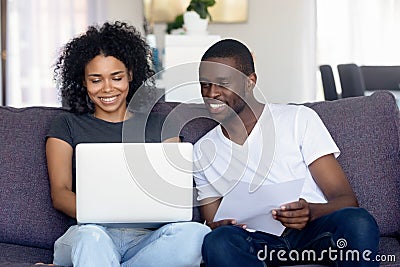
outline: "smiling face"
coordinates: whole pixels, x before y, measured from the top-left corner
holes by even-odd
[[[246,88],[248,77],[237,70],[235,58],[227,57],[225,58],[209,58],[201,63],[200,68],[200,78],[201,92],[205,103],[208,107],[211,114],[217,121],[221,122],[226,121],[233,117],[241,114],[243,110],[247,107],[246,100],[247,95]]]
[[[88,96],[95,105],[95,116],[104,120],[115,122],[122,121],[125,115],[127,105],[126,100],[129,90],[129,83],[132,79],[132,75],[130,75],[124,63],[112,56],[98,55],[87,64],[85,68],[85,73],[84,84],[87,89]]]

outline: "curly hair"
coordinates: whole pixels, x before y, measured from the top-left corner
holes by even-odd
[[[153,76],[154,72],[151,68],[149,57],[151,52],[149,47],[138,31],[132,26],[124,22],[117,21],[113,23],[107,22],[100,27],[96,25],[90,26],[84,34],[74,38],[64,46],[56,62],[54,70],[54,79],[58,84],[63,104],[69,107],[72,112],[77,113],[94,113],[94,106],[87,94],[87,90],[83,83],[84,79],[85,66],[94,58],[99,55],[112,56],[123,62],[129,72],[133,72],[133,79],[129,83],[129,91],[127,97],[127,104],[139,87],[143,84],[154,84]]]

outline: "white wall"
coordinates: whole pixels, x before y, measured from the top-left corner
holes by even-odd
[[[256,61],[256,69],[259,80],[258,86],[269,101],[283,103],[312,101],[316,99],[316,65],[315,61],[316,47],[316,0],[249,0],[249,14],[247,23],[229,24],[210,24],[208,30],[212,34],[239,39],[246,43],[255,53]],[[118,0],[109,4],[108,17],[112,19],[123,19],[129,21],[141,29],[143,28],[143,7],[142,0]],[[165,24],[157,24],[155,30],[158,39],[157,45],[163,47],[163,36],[165,29]]]
[[[102,8],[106,14],[105,15],[107,19],[111,21],[118,20],[125,21],[135,26],[139,30],[143,33],[144,32],[143,28],[144,16],[143,0],[108,0],[110,1],[105,1],[107,6]]]
[[[259,80],[258,86],[270,102],[300,102],[314,100],[316,96],[315,82],[316,26],[316,5],[315,0],[249,0],[249,12],[247,24],[211,24],[208,29],[212,33],[219,34],[225,37],[234,37],[242,40],[254,51],[256,59],[256,69]]]

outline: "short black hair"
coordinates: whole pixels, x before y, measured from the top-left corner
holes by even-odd
[[[232,39],[224,39],[219,41],[214,44],[209,48],[207,50],[202,57],[200,61],[204,61],[210,58],[234,58],[237,64],[238,70],[248,76],[249,75],[255,72],[254,62],[253,57],[249,49],[244,44],[239,41]]]
[[[145,40],[136,28],[124,22],[117,21],[113,23],[107,22],[100,26],[97,25],[89,26],[86,32],[81,35],[74,38],[64,46],[56,62],[54,72],[54,78],[58,84],[64,106],[68,106],[73,113],[94,113],[94,106],[87,95],[87,89],[83,86],[85,67],[93,58],[99,55],[112,56],[120,60],[133,75],[132,79],[129,83],[129,91],[126,99],[128,104],[132,97],[140,86],[145,83],[154,83],[152,76],[155,74],[151,67],[149,59],[150,55],[150,49]]]

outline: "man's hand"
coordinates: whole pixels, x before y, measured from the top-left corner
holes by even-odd
[[[281,206],[280,209],[273,210],[272,213],[273,218],[279,221],[286,227],[290,228],[299,229],[299,230],[303,229],[310,220],[310,211],[308,202],[301,198],[299,201],[289,203]]]
[[[215,222],[206,222],[206,223],[212,230],[217,228],[221,226],[228,225],[235,225],[244,229],[246,229],[247,226],[244,224],[238,224],[236,220],[232,219],[225,219]]]

